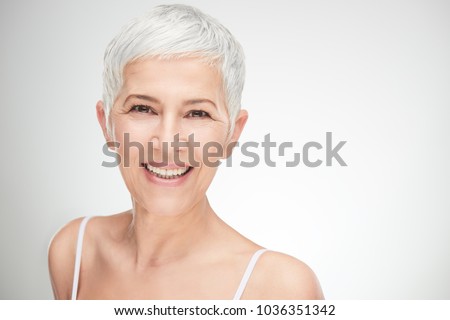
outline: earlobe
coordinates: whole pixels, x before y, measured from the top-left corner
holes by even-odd
[[[227,147],[226,148],[226,158],[228,158],[231,154],[233,149],[237,143],[242,132],[248,119],[248,112],[245,110],[241,109],[238,114],[235,120],[234,130],[233,131],[230,138],[229,138]]]
[[[235,121],[235,126],[232,138],[233,139],[236,141],[238,140],[243,130],[248,119],[248,112],[245,110],[240,110],[240,111]]]
[[[96,110],[97,118],[101,127],[103,134],[105,138],[108,143],[111,142],[111,139],[108,133],[106,122],[107,122],[103,101],[99,100],[96,105]]]

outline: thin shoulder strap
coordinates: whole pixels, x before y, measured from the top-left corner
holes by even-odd
[[[87,216],[81,221],[79,229],[77,242],[76,253],[73,282],[72,289],[72,294],[71,299],[76,301],[77,297],[78,287],[79,282],[79,278],[81,263],[82,250],[83,246],[83,241],[86,225],[89,220],[92,216]]]
[[[251,258],[243,276],[239,286],[237,290],[233,299],[234,300],[239,300],[241,297],[245,289],[249,279],[257,262],[259,258],[263,253],[267,251],[267,249],[260,249],[253,254],[252,258]]]

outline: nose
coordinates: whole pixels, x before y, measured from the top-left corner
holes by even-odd
[[[152,147],[155,152],[155,157],[160,159],[160,160],[172,162],[175,157],[175,153],[179,153],[182,149],[180,149],[180,142],[186,142],[187,140],[181,129],[181,124],[179,119],[174,115],[167,114],[162,116],[158,124],[154,129],[151,136],[150,140]]]

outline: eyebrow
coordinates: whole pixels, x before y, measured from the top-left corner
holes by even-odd
[[[160,104],[160,101],[158,99],[151,96],[136,94],[132,94],[128,96],[127,97],[124,102],[127,103],[129,99],[136,98],[142,100],[144,100],[155,103]]]
[[[217,109],[217,107],[215,103],[212,100],[203,98],[201,99],[192,99],[183,101],[183,105],[193,105],[197,104],[208,103],[212,105],[213,107]]]
[[[161,104],[160,100],[154,97],[146,95],[136,94],[131,94],[125,99],[125,103],[127,103],[129,99],[135,98],[147,101],[154,103]],[[208,103],[212,105],[213,107],[217,109],[216,105],[212,100],[204,98],[200,98],[196,99],[191,99],[185,100],[183,101],[183,105],[193,105],[197,104]]]

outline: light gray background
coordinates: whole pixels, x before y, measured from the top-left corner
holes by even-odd
[[[241,42],[246,52],[248,73],[243,103],[251,116],[241,141],[261,141],[268,132],[276,142],[292,141],[298,152],[307,141],[325,142],[325,132],[332,131],[334,139],[348,141],[340,153],[349,166],[283,168],[283,158],[276,169],[261,165],[256,168],[222,168],[209,192],[213,206],[222,218],[242,233],[261,245],[296,256],[310,265],[320,278],[326,297],[332,299],[450,299],[450,171],[449,167],[450,143],[450,1],[223,1],[187,1],[220,20]],[[101,96],[102,56],[107,44],[126,21],[158,4],[173,1],[2,1],[0,5],[0,71],[1,134],[0,299],[51,299],[52,295],[47,270],[46,250],[52,235],[65,223],[78,216],[111,214],[129,208],[130,202],[118,170],[101,168],[103,139],[95,117],[95,103]],[[324,157],[320,151],[312,156]]]

